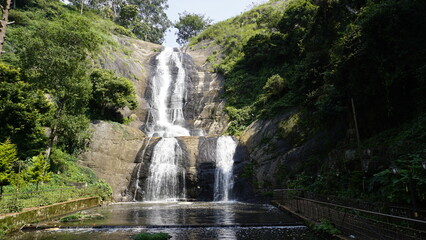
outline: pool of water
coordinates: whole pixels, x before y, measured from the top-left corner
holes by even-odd
[[[245,239],[315,239],[302,223],[288,214],[268,204],[253,204],[234,202],[174,202],[172,203],[125,203],[109,205],[82,211],[83,214],[103,215],[103,219],[79,222],[61,223],[57,221],[41,223],[40,226],[51,226],[56,228],[48,230],[27,230],[10,237],[14,240],[21,240],[34,239],[38,240],[53,239],[110,240],[123,240],[130,239],[139,232],[167,232],[175,239],[185,239],[194,240],[203,239],[207,240],[222,239],[228,240]]]

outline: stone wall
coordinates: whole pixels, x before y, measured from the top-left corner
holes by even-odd
[[[0,225],[4,224],[8,226],[9,230],[12,231],[20,229],[24,226],[28,224],[42,221],[63,215],[93,207],[99,206],[100,202],[98,197],[91,197],[89,198],[79,199],[55,204],[41,207],[18,213],[11,214],[3,216],[0,216]]]

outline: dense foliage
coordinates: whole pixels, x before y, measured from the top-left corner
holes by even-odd
[[[99,69],[95,69],[90,75],[90,79],[92,83],[92,92],[93,96],[90,102],[91,111],[96,114],[98,114],[101,116],[105,116],[105,110],[115,111],[120,108],[128,107],[131,109],[135,109],[137,105],[135,93],[132,82],[124,77],[117,77],[113,71]]]
[[[414,201],[403,186],[414,185],[416,198],[425,202],[425,186],[424,178],[425,172],[420,163],[426,158],[423,131],[426,89],[425,72],[426,56],[425,52],[426,32],[422,30],[426,23],[426,2],[403,0],[320,0],[295,0],[291,1],[271,1],[237,17],[211,26],[191,41],[191,46],[203,41],[221,48],[210,60],[217,71],[226,75],[225,94],[227,101],[227,109],[231,122],[228,133],[239,134],[255,119],[271,117],[297,108],[301,114],[301,124],[308,137],[321,129],[328,129],[337,124],[354,128],[351,104],[351,98],[355,104],[363,149],[372,149],[378,152],[370,167],[360,164],[359,157],[345,163],[334,163],[324,160],[331,149],[324,149],[324,155],[310,157],[296,173],[287,173],[284,182],[288,180],[298,186],[325,193],[349,195],[353,197],[365,195],[376,196],[385,201],[400,202]],[[355,142],[344,139],[334,151],[339,151],[356,146]],[[399,174],[393,176],[388,168],[392,165],[399,166]],[[379,134],[388,134],[385,144]]]
[[[19,156],[23,158],[37,154],[45,148],[46,140],[45,134],[42,127],[47,119],[50,112],[51,107],[42,91],[34,88],[32,84],[21,80],[22,75],[19,69],[13,68],[3,63],[0,63],[0,141],[2,142],[9,138],[11,142],[18,144]]]
[[[110,20],[101,18],[96,11],[84,9],[83,14],[77,9],[57,1],[32,0],[28,1],[17,1],[14,9],[10,11],[10,20],[15,22],[8,27],[5,53],[1,55],[0,70],[0,140],[4,146],[14,146],[18,160],[10,162],[4,155],[1,186],[11,184],[17,189],[22,188],[32,181],[38,190],[40,184],[53,180],[53,184],[64,185],[71,181],[83,181],[89,179],[92,184],[96,184],[89,172],[77,166],[74,159],[84,149],[90,138],[89,124],[91,119],[108,119],[122,121],[115,113],[121,108],[128,107],[132,109],[136,107],[136,99],[132,82],[109,71],[97,69],[93,60],[101,50],[101,46],[114,44],[111,34],[121,28]]]
[[[14,163],[18,161],[17,154],[17,150],[15,145],[9,142],[11,141],[7,140],[5,142],[1,143],[0,144],[0,199],[3,192],[3,186],[8,184],[10,182],[11,176],[13,173],[12,169],[14,164]]]

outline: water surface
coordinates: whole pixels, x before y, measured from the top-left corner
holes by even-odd
[[[308,232],[306,227],[298,220],[286,213],[268,204],[253,204],[234,202],[174,202],[170,203],[129,203],[109,205],[82,211],[83,214],[102,214],[105,219],[69,223],[47,222],[40,225],[51,226],[56,225],[61,227],[52,231],[29,231],[18,234],[11,238],[15,240],[23,240],[34,239],[38,240],[51,239],[59,239],[104,240],[108,239],[115,240],[123,240],[130,239],[139,232],[168,232],[175,239],[180,239],[196,240],[200,239],[207,240],[223,239],[227,240],[248,239],[313,239],[312,235]]]

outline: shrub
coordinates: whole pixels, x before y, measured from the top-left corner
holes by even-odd
[[[19,212],[23,209],[23,205],[21,201],[18,199],[11,199],[7,201],[6,206],[7,210],[10,212]]]
[[[313,229],[323,235],[328,234],[333,235],[342,233],[328,220],[326,219],[321,219],[319,224],[316,224]]]
[[[277,97],[283,94],[284,90],[287,88],[287,84],[284,78],[277,74],[275,74],[269,78],[263,88],[263,90],[265,90],[267,95],[271,97]]]
[[[81,213],[77,213],[75,214],[69,215],[61,218],[59,221],[62,222],[72,222],[79,221],[84,217]]]
[[[132,238],[135,240],[167,240],[171,238],[171,236],[167,233],[139,233]]]

